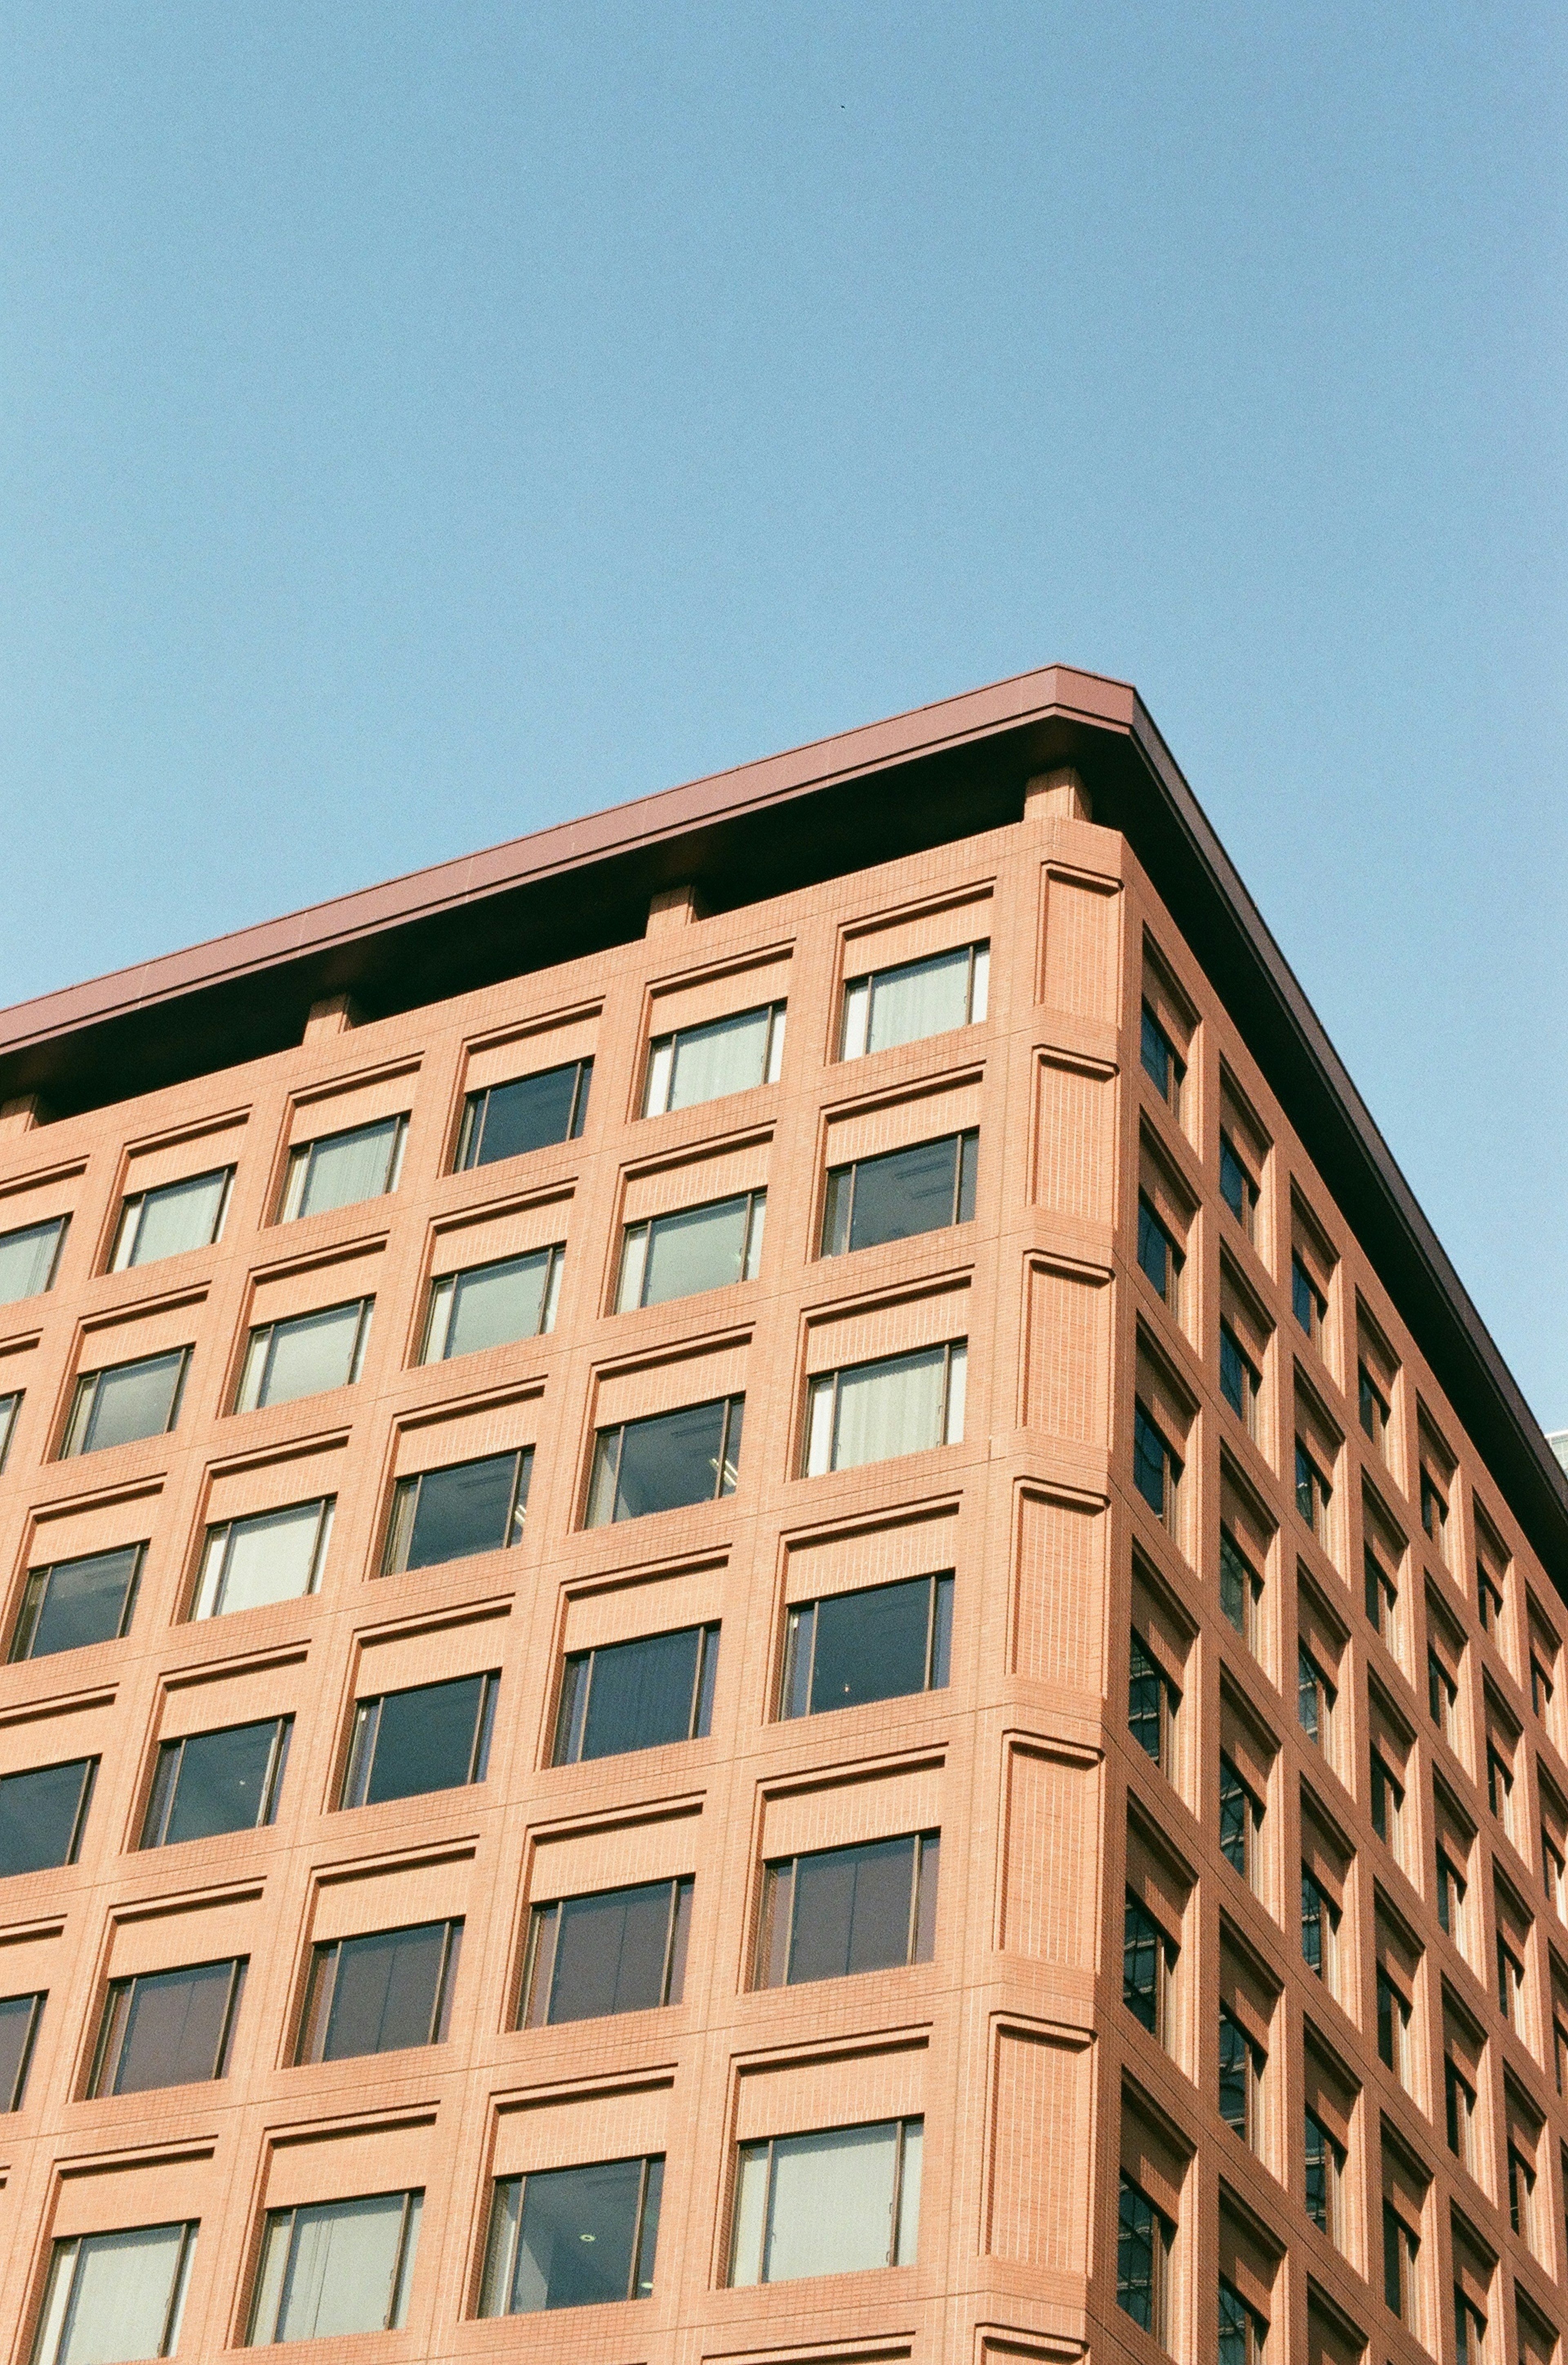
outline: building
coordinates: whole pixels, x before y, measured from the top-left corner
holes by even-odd
[[[1568,2323],[1567,1481],[1135,692],[1055,667],[305,913],[0,1015],[0,1373],[7,1664],[0,1674],[0,2202],[8,2359],[50,2365],[315,2337],[332,2359],[567,2359],[604,2365],[1017,2365],[1017,2359],[1553,2359]]]

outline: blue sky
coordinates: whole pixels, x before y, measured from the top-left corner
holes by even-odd
[[[936,6],[419,5],[123,6],[7,11],[0,110],[0,777],[13,890],[0,944],[0,1003],[1055,657],[1137,680],[1540,1416],[1568,1424],[1565,699],[1565,89],[1561,17],[1549,6]]]

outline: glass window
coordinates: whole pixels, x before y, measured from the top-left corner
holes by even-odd
[[[1467,1884],[1440,1846],[1438,1853],[1438,1917],[1443,1933],[1463,1947],[1463,1912]]]
[[[286,1222],[375,1198],[397,1190],[409,1120],[405,1114],[334,1133],[299,1145],[291,1150],[279,1220]]]
[[[766,1191],[759,1190],[666,1214],[625,1227],[615,1311],[622,1312],[668,1302],[757,1276],[766,1213]]]
[[[137,1543],[29,1570],[8,1656],[13,1663],[43,1657],[125,1635],[131,1623],[145,1544]]]
[[[232,1166],[127,1196],[123,1201],[109,1267],[118,1272],[215,1243],[221,1236],[234,1173]]]
[[[312,1594],[318,1589],[330,1535],[336,1497],[330,1496],[217,1524],[207,1529],[191,1615],[194,1620],[230,1614]]]
[[[433,1281],[420,1361],[426,1364],[545,1334],[553,1328],[564,1263],[564,1246],[558,1245],[446,1274]]]
[[[355,2057],[437,2044],[445,2040],[464,1924],[461,1919],[381,1931],[319,1945],[314,1947],[296,2059],[301,2064]]]
[[[464,1171],[580,1138],[586,1120],[593,1065],[587,1058],[470,1093],[466,1098],[454,1169]]]
[[[1485,2365],[1485,2344],[1486,2320],[1456,2285],[1454,2295],[1456,2337],[1455,2345],[1455,2365]]]
[[[1338,2191],[1346,2157],[1344,2149],[1328,2132],[1319,2118],[1309,2109],[1305,2112],[1305,2202],[1308,2216],[1331,2240],[1337,2237]]]
[[[21,2107],[39,2022],[47,1997],[47,1990],[0,1998],[0,2113],[11,2113]]]
[[[708,1736],[717,1669],[720,1627],[712,1623],[567,1654],[565,1664],[553,1763],[563,1765]]]
[[[1260,1382],[1260,1373],[1242,1347],[1228,1322],[1221,1321],[1219,1345],[1219,1378],[1222,1395],[1250,1434],[1255,1434]]]
[[[1119,2180],[1116,2303],[1144,2329],[1159,2340],[1163,2332],[1166,2271],[1173,2228],[1124,2169]]]
[[[1141,1401],[1135,1401],[1134,1442],[1134,1479],[1137,1491],[1167,1529],[1174,1532],[1179,1489],[1183,1465]]]
[[[1267,2329],[1266,2321],[1244,2301],[1233,2285],[1222,2277],[1218,2285],[1218,2342],[1217,2365],[1261,2365]]]
[[[1174,1115],[1180,1115],[1182,1091],[1187,1070],[1164,1027],[1145,1002],[1141,1014],[1140,1054],[1142,1068]]]
[[[682,1998],[693,1885],[686,1877],[542,1903],[532,1910],[520,2025],[536,2027],[678,2004]]]
[[[1301,1932],[1303,1958],[1308,1968],[1333,1989],[1334,1943],[1339,1922],[1339,1911],[1318,1881],[1304,1870],[1302,1877],[1302,1909]]]
[[[953,1574],[942,1573],[831,1596],[790,1607],[787,1613],[779,1714],[787,1719],[946,1687],[948,1681],[952,1615]]]
[[[38,2334],[32,2349],[32,2365],[104,2365],[105,2360],[160,2358],[174,2354],[197,2229],[196,2220],[101,2233],[55,2242]]]
[[[735,1491],[745,1397],[739,1394],[621,1424],[597,1431],[585,1526],[592,1528],[719,1498]]]
[[[1220,1595],[1222,1610],[1227,1621],[1250,1648],[1256,1650],[1257,1615],[1262,1594],[1262,1579],[1245,1558],[1229,1530],[1222,1527],[1220,1536]]]
[[[1260,2047],[1253,2044],[1234,2014],[1222,2004],[1219,2011],[1219,2114],[1243,2142],[1255,2147],[1259,2130],[1259,2098],[1266,2058]]]
[[[1248,1786],[1229,1754],[1220,1753],[1220,1845],[1226,1861],[1250,1884],[1255,1877],[1257,1842],[1262,1817],[1261,1802]]]
[[[1329,1753],[1331,1722],[1338,1694],[1305,1644],[1298,1644],[1298,1722],[1305,1736],[1326,1754]]]
[[[1220,1137],[1220,1188],[1222,1197],[1250,1239],[1254,1237],[1259,1189],[1227,1133],[1222,1130]]]
[[[252,2346],[402,2327],[423,2199],[422,2189],[268,2212],[247,2339]]]
[[[60,1457],[68,1458],[165,1433],[174,1428],[192,1350],[184,1348],[80,1374]]]
[[[529,1447],[416,1474],[396,1482],[383,1573],[401,1573],[510,1547],[522,1536],[533,1460],[533,1447]]]
[[[1180,1313],[1180,1282],[1185,1256],[1146,1197],[1140,1194],[1138,1205],[1137,1262],[1161,1300],[1174,1315]]]
[[[1175,1964],[1177,1947],[1130,1889],[1125,1900],[1124,1935],[1124,2002],[1128,2011],[1158,2041],[1164,2042],[1169,1981]]]
[[[1392,2203],[1385,2199],[1383,2209],[1383,2281],[1385,2303],[1400,2321],[1409,2321],[1413,2313],[1415,2295],[1415,2269],[1420,2243],[1415,2232],[1403,2222]]]
[[[1423,1467],[1420,1478],[1420,1508],[1423,1530],[1437,1548],[1439,1557],[1446,1562],[1446,1535],[1449,1506],[1429,1472]]]
[[[1174,1720],[1180,1696],[1134,1630],[1130,1643],[1128,1725],[1130,1733],[1156,1765],[1169,1771]]]
[[[1300,1254],[1292,1254],[1292,1304],[1294,1316],[1305,1335],[1316,1343],[1320,1342],[1323,1326],[1327,1314],[1327,1299],[1308,1272]]]
[[[87,2091],[89,2099],[214,2080],[225,2075],[248,1960],[242,1956],[114,1980],[108,1990]]]
[[[237,1414],[342,1387],[359,1379],[375,1302],[369,1297],[254,1328],[251,1332],[235,1407]]]
[[[931,1833],[843,1846],[778,1860],[765,1866],[755,1984],[761,1988],[798,1984],[929,1961],[933,1956],[940,1834]]]
[[[1393,1580],[1382,1567],[1372,1547],[1368,1545],[1363,1548],[1364,1598],[1367,1616],[1374,1630],[1393,1645],[1398,1594]]]
[[[268,1825],[274,1820],[293,1723],[291,1715],[190,1735],[161,1744],[139,1846],[147,1849]]]
[[[828,1170],[820,1253],[828,1258],[972,1220],[978,1167],[978,1130],[967,1130]]]
[[[1370,1758],[1370,1784],[1372,1817],[1374,1832],[1398,1855],[1400,1845],[1405,1793],[1401,1785],[1390,1772],[1375,1747]]]
[[[15,1303],[47,1292],[51,1288],[70,1217],[63,1216],[46,1221],[0,1234],[0,1305]]]
[[[1295,1441],[1295,1491],[1298,1512],[1310,1531],[1323,1543],[1327,1541],[1333,1489],[1328,1480],[1314,1461],[1299,1436]]]
[[[814,1376],[808,1382],[808,1412],[805,1474],[812,1475],[963,1441],[968,1339],[958,1339],[909,1353],[880,1358]]]
[[[358,1702],[341,1805],[345,1810],[485,1781],[500,1677],[494,1672],[396,1691]]]
[[[917,2247],[923,2119],[910,2118],[745,2144],[740,2147],[729,2281],[735,2287],[778,2281],[913,2263]]]
[[[76,1862],[99,1761],[93,1757],[28,1769],[0,1778],[0,1878]]]
[[[23,1391],[17,1391],[0,1395],[0,1473],[4,1473],[15,1429],[17,1416],[23,1398]]]
[[[1386,1439],[1391,1408],[1387,1399],[1374,1381],[1365,1362],[1358,1363],[1358,1409],[1360,1421],[1364,1432],[1380,1452],[1386,1453]]]
[[[1429,1647],[1428,1656],[1429,1712],[1441,1735],[1452,1745],[1457,1746],[1457,1685],[1435,1650]]]
[[[990,939],[851,978],[846,981],[840,1057],[848,1059],[983,1021],[988,1008]]]
[[[482,2318],[648,2297],[653,2290],[664,2163],[662,2156],[604,2162],[501,2180],[495,2186],[478,2310]]]
[[[1394,2071],[1403,2084],[1407,2083],[1407,2053],[1410,2005],[1397,1990],[1383,1966],[1378,1965],[1375,1975],[1375,1997],[1378,2053],[1385,2067]]]
[[[650,1043],[643,1115],[647,1118],[778,1081],[784,1047],[786,1006],[782,1001],[655,1037]]]

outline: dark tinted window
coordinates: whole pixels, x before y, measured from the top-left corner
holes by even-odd
[[[463,1927],[457,1921],[431,1922],[353,1937],[319,1945],[314,1950],[297,2057],[302,2063],[372,2055],[444,2041]]]
[[[745,1399],[740,1395],[714,1400],[598,1431],[585,1525],[591,1528],[709,1500],[733,1492],[736,1482]]]
[[[468,1095],[455,1164],[459,1171],[522,1154],[579,1137],[585,1124],[593,1062],[589,1059],[568,1063]]]
[[[654,2008],[681,2001],[693,1882],[683,1877],[559,1900],[536,1907],[532,1917],[521,2025],[537,2026]]]
[[[530,1447],[422,1473],[398,1481],[396,1490],[385,1565],[387,1573],[418,1569],[515,1544],[522,1533],[534,1450]]]
[[[274,1821],[293,1718],[283,1717],[189,1736],[162,1744],[140,1843],[143,1849],[258,1827]]]
[[[190,1351],[182,1349],[83,1374],[79,1379],[62,1452],[62,1458],[110,1448],[163,1433],[174,1427]]]
[[[244,1958],[233,1958],[111,1982],[89,2087],[89,2096],[113,2095],[209,2080],[223,2077],[246,1966]]]
[[[0,1878],[75,1862],[98,1761],[95,1757],[27,1770],[0,1779]]]
[[[358,1703],[342,1802],[345,1809],[484,1781],[486,1775],[499,1676],[494,1672],[395,1692]]]
[[[566,1663],[554,1763],[573,1763],[705,1736],[709,1730],[718,1657],[718,1625],[685,1629],[568,1655]]]
[[[947,1572],[832,1596],[790,1608],[788,1616],[780,1714],[787,1718],[944,1687],[948,1681],[953,1576]]]
[[[34,2046],[47,1990],[0,1998],[0,2112],[9,2113],[21,2107]]]
[[[9,1655],[13,1661],[39,1658],[121,1636],[129,1627],[144,1546],[137,1544],[29,1571]]]
[[[479,2306],[483,2317],[630,2300],[650,2294],[653,2285],[663,2169],[662,2157],[594,2164],[501,2180],[496,2184]]]
[[[1160,2034],[1162,1990],[1170,1944],[1146,1908],[1129,1891],[1125,1901],[1124,1941],[1124,2003],[1149,2034]]]
[[[821,1253],[832,1256],[947,1227],[972,1218],[978,1157],[978,1132],[970,1130],[850,1163],[828,1171]]]
[[[1182,1466],[1141,1403],[1136,1403],[1134,1432],[1134,1479],[1138,1492],[1161,1520],[1170,1519],[1174,1486]]]
[[[819,1851],[774,1863],[765,1868],[763,1911],[758,1946],[757,1984],[768,1986],[801,1983],[898,1967],[932,1958],[940,1836],[935,1832]]]

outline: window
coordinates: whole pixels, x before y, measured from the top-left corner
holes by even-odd
[[[711,1203],[682,1209],[625,1227],[615,1311],[622,1312],[665,1303],[756,1277],[759,1269],[766,1210],[766,1191],[757,1190]]]
[[[513,1546],[522,1537],[534,1450],[532,1446],[415,1474],[396,1482],[384,1562],[384,1574],[402,1573]]]
[[[191,1614],[194,1620],[229,1614],[311,1594],[319,1587],[331,1530],[336,1497],[330,1496],[216,1524],[207,1529]]]
[[[1163,2343],[1169,2261],[1174,2233],[1172,2225],[1123,2169],[1119,2188],[1116,2303],[1140,2326]]]
[[[1464,1912],[1467,1883],[1446,1853],[1439,1847],[1437,1859],[1438,1883],[1437,1905],[1439,1926],[1464,1952]]]
[[[1186,1258],[1146,1196],[1140,1194],[1138,1204],[1137,1262],[1157,1294],[1174,1317],[1181,1317],[1181,1276]]]
[[[1399,1861],[1403,1858],[1403,1823],[1405,1799],[1404,1788],[1388,1768],[1382,1756],[1374,1749],[1370,1759],[1371,1813],[1374,1831]]]
[[[1488,1801],[1491,1810],[1509,1838],[1515,1838],[1514,1786],[1512,1770],[1496,1746],[1489,1740],[1486,1754],[1486,1771]]]
[[[990,947],[988,939],[846,980],[840,1057],[848,1059],[983,1021],[987,1015]]]
[[[1233,2013],[1222,2003],[1219,2009],[1219,2115],[1249,2147],[1258,2149],[1260,2128],[1261,2083],[1266,2059],[1261,2048],[1253,2043]]]
[[[116,1272],[216,1243],[221,1237],[235,1170],[230,1166],[162,1186],[127,1195],[122,1204],[108,1269]]]
[[[52,1287],[61,1250],[70,1220],[67,1215],[0,1234],[0,1305],[16,1303],[47,1292]]]
[[[1358,1364],[1358,1395],[1359,1415],[1363,1431],[1380,1453],[1386,1459],[1386,1440],[1391,1407],[1363,1361]]]
[[[1308,1272],[1299,1253],[1292,1253],[1292,1308],[1296,1323],[1309,1340],[1321,1348],[1323,1329],[1327,1309],[1326,1295]]]
[[[1338,1694],[1311,1652],[1303,1644],[1298,1644],[1298,1682],[1297,1690],[1298,1721],[1303,1732],[1326,1755],[1331,1755],[1332,1722]]]
[[[1140,1400],[1135,1403],[1134,1440],[1134,1481],[1139,1494],[1169,1531],[1175,1532],[1180,1486],[1183,1464]]]
[[[1344,2148],[1333,2136],[1321,2120],[1309,2109],[1305,2112],[1305,2207],[1311,2221],[1331,2240],[1337,2240],[1340,2218],[1340,2193],[1346,2157]]]
[[[1130,1648],[1128,1722],[1130,1733],[1154,1763],[1169,1775],[1172,1765],[1174,1727],[1181,1694],[1156,1663],[1136,1631],[1132,1632]]]
[[[175,1426],[192,1351],[188,1347],[83,1373],[78,1378],[60,1457],[69,1458],[166,1433]]]
[[[454,1171],[465,1171],[580,1138],[586,1120],[593,1065],[592,1059],[584,1059],[469,1093],[465,1100]]]
[[[445,2042],[464,1925],[461,1919],[409,1926],[319,1944],[314,1946],[296,2058],[301,2064],[363,2057]]]
[[[676,1030],[651,1041],[642,1115],[648,1118],[778,1081],[781,1067],[785,1032],[786,1004],[782,1001],[703,1024]]]
[[[1217,2365],[1260,2365],[1264,2356],[1267,2325],[1264,2319],[1244,2301],[1234,2286],[1222,2276],[1218,2284],[1218,2338]]]
[[[16,1391],[0,1395],[0,1473],[4,1472],[15,1429],[16,1418],[23,1398],[23,1391]]]
[[[718,1664],[720,1627],[711,1623],[567,1654],[566,1661],[552,1763],[560,1765],[708,1736]]]
[[[174,2354],[197,2230],[196,2221],[97,2233],[55,2242],[40,2318],[31,2354],[33,2365],[95,2365],[108,2358],[161,2358]]]
[[[1403,2087],[1409,2088],[1409,2042],[1410,2003],[1395,1986],[1386,1968],[1380,1964],[1375,1974],[1376,1996],[1377,2045],[1380,2057]]]
[[[1559,1918],[1568,1922],[1568,1861],[1562,1848],[1542,1830],[1542,1870],[1546,1894]]]
[[[1230,1530],[1223,1526],[1220,1534],[1220,1594],[1222,1612],[1234,1630],[1256,1655],[1259,1615],[1262,1597],[1262,1579],[1246,1559]]]
[[[914,2263],[916,2257],[924,2122],[913,2117],[741,2145],[734,2206],[730,2283],[742,2286]]]
[[[485,1781],[500,1678],[495,1671],[397,1691],[357,1702],[341,1806],[346,1810]]]
[[[1539,1656],[1532,1651],[1530,1658],[1530,1687],[1532,1707],[1536,1714],[1544,1721],[1548,1719],[1554,1697],[1554,1682]]]
[[[423,2199],[422,2190],[388,2193],[268,2212],[247,2339],[249,2345],[263,2345],[403,2327]]]
[[[948,1683],[954,1575],[946,1572],[830,1596],[791,1607],[787,1613],[779,1715],[787,1719],[946,1687]]]
[[[1335,1987],[1336,1945],[1340,1916],[1338,1909],[1315,1877],[1304,1870],[1302,1877],[1301,1936],[1303,1958],[1306,1965],[1333,1991]]]
[[[92,1797],[98,1760],[94,1757],[28,1769],[0,1778],[0,1878],[75,1863]]]
[[[1428,1656],[1429,1709],[1433,1722],[1450,1747],[1458,1748],[1457,1683],[1434,1649],[1429,1647]]]
[[[1126,1898],[1124,1929],[1124,2002],[1130,2012],[1161,2046],[1167,2044],[1170,1987],[1178,1953],[1177,1945],[1130,1889]]]
[[[420,1362],[429,1364],[547,1333],[553,1327],[564,1263],[564,1248],[559,1245],[449,1273],[433,1280]]]
[[[1181,1114],[1182,1087],[1186,1077],[1186,1066],[1163,1026],[1146,1002],[1141,1008],[1140,1063],[1160,1096],[1179,1120]]]
[[[1367,1616],[1374,1630],[1393,1649],[1394,1642],[1398,1594],[1394,1580],[1383,1567],[1372,1547],[1366,1545],[1363,1553],[1364,1601]]]
[[[47,1991],[38,1991],[0,1998],[0,2113],[7,2113],[20,2109]]]
[[[934,1952],[940,1836],[934,1832],[823,1850],[769,1863],[765,1867],[755,1983],[760,1988],[799,1984],[931,1961]]]
[[[1403,2220],[1392,2202],[1385,2198],[1383,2208],[1383,2284],[1385,2303],[1398,2320],[1414,2325],[1416,2303],[1416,2272],[1420,2236]]]
[[[409,1120],[406,1114],[337,1132],[295,1147],[290,1153],[279,1219],[282,1223],[378,1197],[397,1190]]]
[[[139,1845],[145,1850],[266,1825],[274,1820],[293,1724],[290,1715],[169,1740],[161,1745]]]
[[[1523,2003],[1524,1965],[1500,1931],[1496,1938],[1497,1973],[1499,2004],[1504,2017],[1518,2034],[1523,2034]]]
[[[1466,2169],[1474,2172],[1475,2158],[1474,2116],[1476,2099],[1475,2089],[1450,2054],[1445,2057],[1445,2130],[1449,2149]]]
[[[1434,1546],[1439,1559],[1447,1564],[1447,1544],[1448,1502],[1429,1471],[1423,1465],[1420,1476],[1420,1508],[1423,1530]]]
[[[1483,1560],[1477,1560],[1477,1584],[1479,1620],[1483,1631],[1498,1638],[1502,1635],[1505,1606],[1503,1593],[1498,1582]]]
[[[495,2185],[477,2314],[486,2317],[633,2300],[653,2292],[664,2164],[662,2156],[592,2164],[497,2180]]]
[[[1227,1132],[1222,1129],[1220,1136],[1220,1189],[1222,1199],[1241,1226],[1248,1239],[1254,1239],[1260,1193],[1258,1186]]]
[[[829,1258],[969,1221],[973,1218],[978,1165],[978,1130],[969,1130],[830,1169],[827,1173],[820,1253]]]
[[[1260,1871],[1260,1850],[1262,1803],[1242,1777],[1230,1756],[1222,1752],[1220,1758],[1219,1833],[1222,1855],[1249,1887],[1256,1887]]]
[[[1295,1495],[1298,1512],[1311,1533],[1327,1547],[1329,1513],[1333,1491],[1330,1483],[1312,1457],[1299,1435],[1295,1440]]]
[[[808,1383],[806,1475],[856,1466],[963,1440],[967,1367],[967,1339],[958,1339],[909,1353],[880,1358],[814,1376]]]
[[[43,1657],[125,1635],[131,1623],[145,1544],[137,1544],[50,1564],[28,1571],[9,1653],[12,1663]]]
[[[1259,1395],[1261,1383],[1260,1372],[1241,1346],[1230,1324],[1222,1320],[1220,1327],[1219,1372],[1221,1393],[1249,1435],[1256,1435]]]
[[[247,1964],[241,1956],[110,1981],[86,2091],[90,2099],[215,2080],[225,2076]]]
[[[531,1914],[519,2025],[538,2027],[679,2004],[682,1995],[693,1889],[690,1877],[569,1898],[534,1906]]]
[[[1486,2320],[1457,2285],[1454,2292],[1456,2336],[1455,2346],[1456,2365],[1484,2365]]]
[[[597,1431],[585,1524],[589,1529],[733,1495],[737,1480],[745,1402],[742,1394],[626,1422]]]
[[[1529,2246],[1533,2246],[1533,2214],[1536,2177],[1534,2168],[1517,2146],[1510,2141],[1507,2150],[1508,2204],[1511,2229]]]
[[[239,1414],[341,1387],[359,1380],[368,1337],[375,1299],[368,1297],[252,1328],[234,1409]]]

